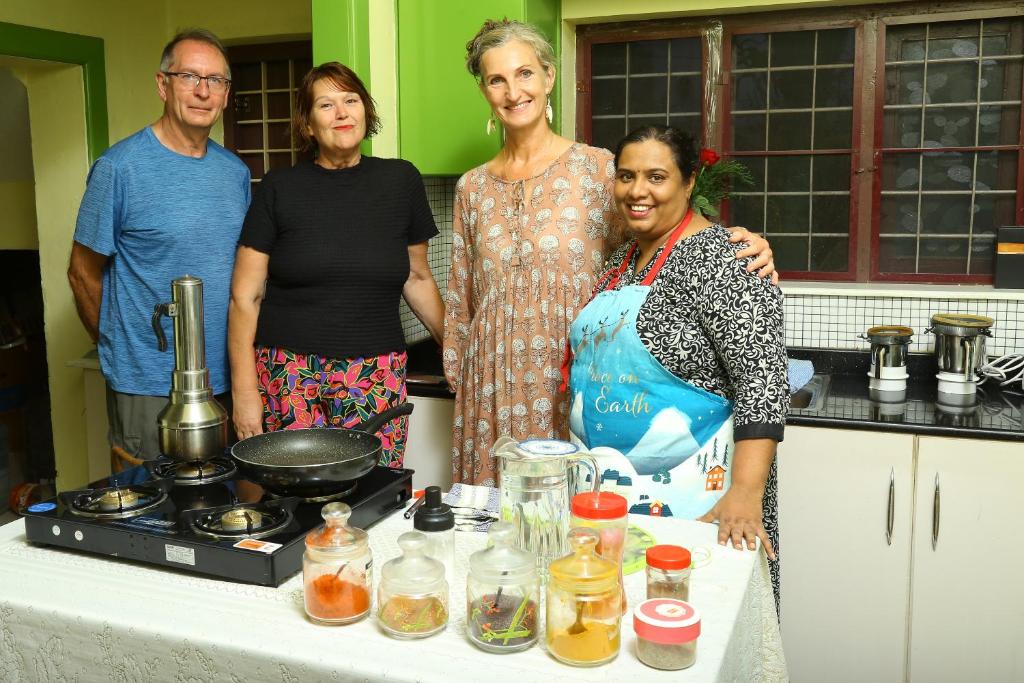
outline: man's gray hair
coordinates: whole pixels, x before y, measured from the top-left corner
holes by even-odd
[[[207,44],[215,48],[222,54],[228,69],[226,76],[230,79],[230,61],[225,47],[218,37],[212,32],[206,29],[198,28],[188,28],[180,31],[167,43],[162,52],[160,64],[160,71],[165,72],[170,70],[173,64],[175,46],[184,41],[194,41]]]

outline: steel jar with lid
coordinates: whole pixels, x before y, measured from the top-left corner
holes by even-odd
[[[645,665],[662,670],[677,670],[687,668],[696,662],[697,639],[701,631],[701,618],[696,609],[686,602],[667,598],[656,598],[644,601],[635,608],[633,625],[637,638],[637,656]]]
[[[338,502],[325,505],[321,513],[326,523],[308,534],[305,541],[306,547],[303,562],[304,605],[308,617],[315,622],[326,624],[342,624],[354,622],[366,616],[369,612],[372,581],[372,557],[366,532],[346,524],[352,512],[347,504]]]
[[[987,362],[985,337],[991,336],[990,328],[995,324],[991,317],[963,314],[934,314],[931,319],[931,327],[926,331],[936,334],[935,353],[940,373],[948,373],[962,376],[963,380],[968,382],[976,380],[977,370]]]

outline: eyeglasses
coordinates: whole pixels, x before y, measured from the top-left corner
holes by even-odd
[[[164,75],[177,77],[187,86],[193,89],[198,88],[201,81],[205,80],[211,92],[217,93],[221,93],[227,90],[231,83],[231,79],[226,78],[219,76],[200,76],[196,74],[188,72],[175,72],[163,71]]]

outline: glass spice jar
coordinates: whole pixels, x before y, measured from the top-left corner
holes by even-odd
[[[467,579],[467,634],[473,644],[486,651],[496,653],[510,653],[528,649],[537,641],[539,629],[539,582],[534,554],[515,548],[516,534],[515,526],[507,522],[497,522],[490,527],[488,533],[488,547],[471,555],[469,559],[469,573]]]
[[[595,531],[583,528],[573,528],[567,538],[572,554],[550,563],[546,599],[546,641],[549,652],[558,660],[574,666],[596,666],[616,658],[620,648],[621,612],[621,589],[618,577],[618,567],[612,562],[596,554],[596,547],[600,539]]]
[[[576,494],[572,499],[571,506],[572,515],[570,522],[572,527],[590,528],[597,532],[600,539],[596,549],[600,556],[617,564],[620,588],[623,587],[622,562],[628,528],[628,502],[625,497],[611,492],[599,491]],[[624,615],[627,610],[627,599],[623,588],[621,610]]]
[[[641,662],[653,668],[665,670],[679,670],[693,665],[696,660],[697,639],[701,631],[701,619],[699,614],[688,602],[665,598],[646,599],[634,609],[634,630],[637,637],[637,655]]]
[[[372,581],[372,558],[366,531],[346,525],[352,511],[346,503],[329,503],[321,509],[325,524],[313,530],[306,537],[303,564],[304,601],[306,614],[313,621],[325,624],[344,624],[359,620],[369,613]]]
[[[646,574],[647,598],[670,598],[683,601],[689,601],[691,565],[691,552],[684,547],[672,545],[656,545],[646,549]]]
[[[393,637],[403,639],[423,638],[442,631],[448,623],[448,587],[445,577],[445,569],[442,563],[426,555],[428,540],[421,532],[412,531],[402,534],[397,540],[403,554],[383,564],[378,591],[378,621],[382,629]]]

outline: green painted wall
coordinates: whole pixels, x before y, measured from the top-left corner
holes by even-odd
[[[311,0],[311,15],[314,65],[330,61],[337,61],[353,69],[373,96],[373,85],[371,81],[370,30],[370,15],[369,0]],[[361,147],[364,154],[372,154],[373,142],[368,138]]]

